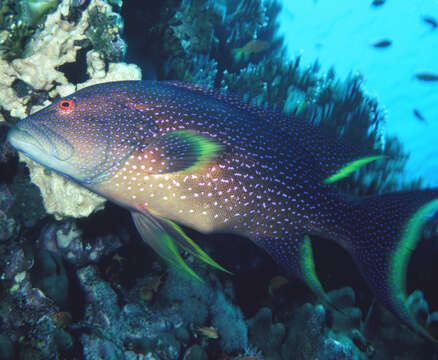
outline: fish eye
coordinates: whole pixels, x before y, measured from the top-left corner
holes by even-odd
[[[58,105],[58,106],[61,110],[66,111],[73,110],[75,106],[75,104],[73,100],[61,100]]]

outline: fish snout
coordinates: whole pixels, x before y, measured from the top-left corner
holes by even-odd
[[[7,138],[8,142],[16,149],[33,158],[37,158],[41,152],[47,155],[55,157],[59,160],[65,161],[72,157],[74,153],[74,149],[66,139],[56,132],[43,125],[38,126],[34,124],[24,123],[19,122],[16,127],[9,130]]]

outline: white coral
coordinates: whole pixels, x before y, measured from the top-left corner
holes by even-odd
[[[84,33],[87,28],[90,11],[93,7],[98,6],[102,12],[112,12],[111,6],[102,0],[92,0],[78,22],[74,24],[67,21],[70,10],[70,0],[63,0],[55,12],[48,16],[42,30],[35,35],[31,43],[32,53],[23,59],[15,59],[10,63],[0,58],[0,106],[11,112],[12,116],[23,118],[27,116],[26,107],[29,97],[20,98],[11,87],[15,80],[19,79],[27,83],[35,89],[50,92],[51,96],[66,96],[80,88],[102,82],[118,80],[141,80],[141,71],[135,64],[115,63],[110,63],[106,72],[102,57],[96,52],[91,50],[87,54],[87,69],[90,79],[83,83],[76,86],[70,83],[62,72],[57,69],[62,64],[75,61],[77,53],[80,48],[77,41],[85,39]],[[46,211],[59,219],[65,217],[82,217],[104,207],[105,199],[53,172],[46,170],[25,156],[19,158],[28,165],[32,181],[40,188]],[[39,110],[43,106],[33,106],[31,112]],[[1,116],[0,121],[5,121]]]

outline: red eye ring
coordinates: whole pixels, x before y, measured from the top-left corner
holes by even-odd
[[[58,105],[60,109],[65,111],[69,110],[73,110],[75,106],[75,104],[73,100],[61,100]]]

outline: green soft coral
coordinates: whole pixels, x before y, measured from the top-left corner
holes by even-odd
[[[38,25],[44,19],[45,15],[55,10],[58,5],[60,1],[58,0],[26,0],[18,2],[20,5],[19,9],[20,17],[21,21],[32,27]]]
[[[0,1],[0,32],[10,26],[11,18],[13,18],[15,13],[14,8],[14,2],[11,0],[4,0]]]
[[[8,61],[18,58],[23,57],[26,49],[26,45],[34,33],[34,30],[22,22],[20,20],[19,22],[10,24],[9,29],[2,31],[0,38],[0,57]]]
[[[90,41],[94,49],[103,55],[106,60],[112,62],[117,62],[122,60],[126,53],[126,44],[121,37],[124,25],[121,17],[118,13],[110,12],[104,12],[97,6],[90,9],[89,26],[85,33],[85,34]]]
[[[45,16],[49,13],[55,10],[60,1],[58,0],[30,0],[20,1],[6,0],[0,2],[0,56],[7,61],[11,61],[14,59],[23,57],[26,52],[26,46],[40,24],[44,22]]]

